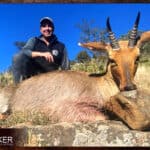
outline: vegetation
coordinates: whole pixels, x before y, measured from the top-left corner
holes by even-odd
[[[26,124],[31,125],[29,124],[36,125],[43,125],[50,124],[58,122],[58,119],[51,116],[51,117],[46,116],[44,113],[40,112],[16,112],[14,113],[9,116],[8,117],[8,118],[4,120],[0,120],[0,127],[5,127],[5,128],[10,126],[13,125],[13,126],[18,125],[24,125]]]
[[[91,58],[90,61],[86,61],[82,63],[83,62],[77,63],[73,63],[75,64],[71,65],[71,69],[75,71],[83,71],[91,73],[100,73],[100,74],[105,72],[106,70],[106,68],[108,60],[106,56],[102,56],[95,58]]]
[[[90,61],[91,58],[90,57],[86,50],[82,50],[84,51],[79,52],[77,55],[76,59],[78,63],[84,63]]]
[[[6,72],[0,73],[0,87],[8,86],[12,84],[13,84],[13,80],[11,72],[7,71]]]

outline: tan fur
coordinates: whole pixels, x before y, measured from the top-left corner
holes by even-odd
[[[106,100],[108,100],[111,96],[115,94],[119,91],[113,80],[109,77],[105,76],[106,77],[90,77],[87,73],[70,71],[57,71],[54,72],[43,74],[31,78],[22,82],[19,86],[15,93],[11,102],[11,107],[13,111],[40,111],[44,112],[50,116],[54,115],[59,117],[60,120],[69,122],[78,121],[84,121],[101,120],[106,119],[102,113],[100,113],[104,105]]]

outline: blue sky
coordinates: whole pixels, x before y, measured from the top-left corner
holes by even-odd
[[[82,48],[77,45],[80,39],[80,30],[76,26],[76,24],[81,23],[83,18],[89,21],[94,20],[94,26],[96,27],[105,28],[106,19],[109,15],[113,30],[117,37],[128,32],[132,27],[138,11],[141,11],[141,17],[139,26],[139,30],[145,31],[150,29],[150,4],[136,4],[138,3],[132,4],[101,4],[103,3],[95,4],[84,4],[80,3],[76,4],[50,4],[44,3],[46,4],[0,4],[0,64],[0,72],[4,72],[11,64],[12,56],[18,51],[14,43],[16,41],[27,41],[30,37],[34,37],[40,35],[39,28],[39,21],[42,17],[47,16],[51,17],[54,21],[55,27],[55,33],[60,41],[62,41],[66,46],[68,50],[69,59],[73,60],[77,54]]]

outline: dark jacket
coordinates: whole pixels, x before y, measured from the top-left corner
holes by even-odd
[[[50,52],[53,55],[54,59],[54,63],[50,63],[49,65],[57,70],[60,65],[61,69],[66,70],[70,69],[69,60],[67,55],[67,51],[64,44],[58,41],[56,36],[53,34],[50,39],[49,41],[50,43],[48,47],[42,39],[42,36],[30,38],[27,42],[25,46],[22,49],[23,53],[27,56],[31,58],[32,51],[46,52]],[[37,60],[38,62],[40,58],[38,58]]]

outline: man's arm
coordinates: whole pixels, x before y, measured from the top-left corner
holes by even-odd
[[[22,52],[29,57],[32,57],[32,51],[34,48],[34,47],[36,40],[35,38],[30,38],[22,49]]]
[[[66,46],[63,51],[63,56],[61,65],[61,69],[64,70],[69,70],[70,68],[70,64],[67,53]]]
[[[38,57],[43,57],[49,62],[54,62],[54,60],[52,54],[49,52],[43,52],[37,51],[33,51],[36,41],[36,39],[34,38],[30,38],[22,49],[23,53],[29,57],[33,58]]]

